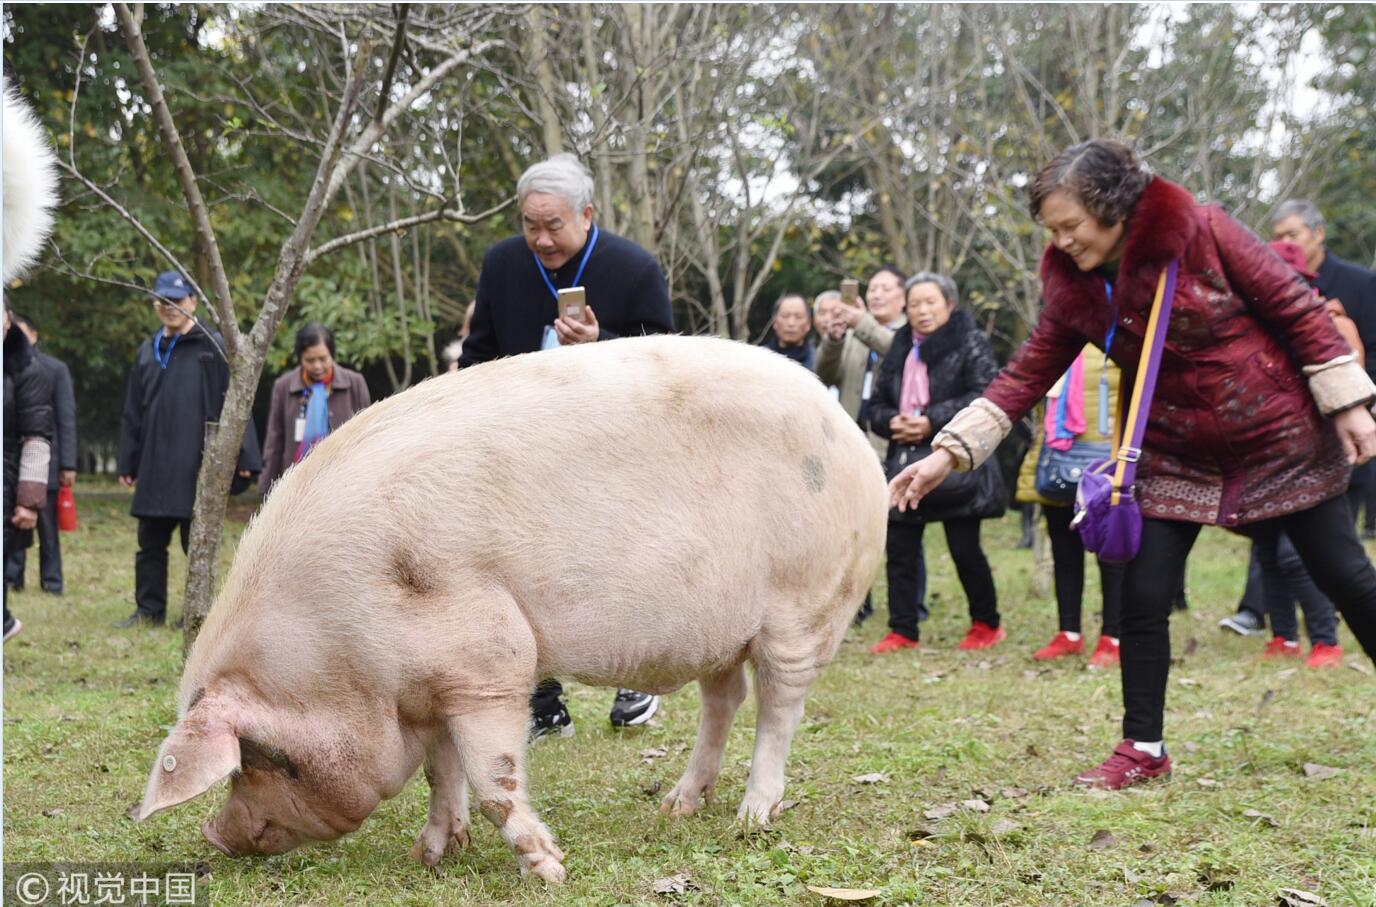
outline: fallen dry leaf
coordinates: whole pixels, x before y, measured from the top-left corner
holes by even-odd
[[[1089,844],[1092,849],[1099,850],[1103,850],[1116,844],[1118,839],[1109,831],[1105,829],[1100,829],[1095,832]]]
[[[1373,672],[1372,667],[1363,662],[1356,661],[1346,662],[1348,668],[1364,675],[1371,676]]]
[[[649,764],[655,759],[667,756],[668,752],[665,747],[657,747],[648,749],[641,750],[639,754],[645,763]]]
[[[878,889],[862,889],[836,888],[808,885],[809,890],[824,897],[844,901],[862,901],[877,897],[882,891]]]
[[[1199,778],[1196,783],[1202,788],[1209,789],[1216,789],[1222,786],[1220,782],[1210,778]]]
[[[1179,685],[1187,687],[1195,687],[1199,686],[1199,681],[1188,677],[1182,677],[1177,680]]]
[[[989,811],[991,807],[989,803],[980,799],[970,799],[961,801],[961,807],[970,811],[983,813]]]
[[[1280,827],[1279,822],[1272,816],[1258,811],[1254,809],[1248,809],[1243,812],[1243,816],[1246,818],[1257,820],[1263,824],[1273,828]]]
[[[1015,833],[1021,830],[1021,826],[1016,822],[1012,820],[1004,818],[995,821],[990,828],[990,833],[995,837],[1000,837]]]
[[[781,813],[790,810],[798,805],[799,801],[795,800],[782,800],[779,805],[779,812]]]
[[[874,784],[887,783],[889,780],[889,774],[879,772],[854,776],[851,780],[857,783],[864,784]]]
[[[1279,896],[1278,903],[1281,907],[1328,907],[1328,902],[1324,899],[1317,895],[1303,890],[1290,888],[1282,888],[1278,891]]]
[[[1019,799],[1029,796],[1029,792],[1025,789],[1014,787],[1000,789],[1000,795],[1007,799]]]
[[[63,814],[64,810],[60,808],[51,808],[42,812],[43,817],[54,818]]]
[[[1322,780],[1332,778],[1338,773],[1337,769],[1332,767],[1314,763],[1304,763],[1303,770],[1306,778],[1318,780]]]
[[[1183,748],[1187,753],[1194,754],[1198,752],[1200,748],[1198,744],[1191,741],[1187,741],[1183,744]]]
[[[947,818],[954,815],[958,812],[958,806],[954,803],[948,803],[924,811],[923,816],[930,820],[937,820]]]
[[[652,884],[652,890],[658,895],[682,894],[699,889],[687,874],[682,873],[669,877],[656,879]]]

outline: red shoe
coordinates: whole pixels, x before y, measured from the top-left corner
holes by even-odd
[[[1056,634],[1048,645],[1036,651],[1033,655],[1034,660],[1050,660],[1066,656],[1082,654],[1084,650],[1084,641],[1083,636],[1073,640],[1062,630]]]
[[[1279,636],[1274,636],[1264,649],[1260,657],[1266,660],[1282,658],[1298,658],[1303,656],[1298,641],[1291,641]]]
[[[1079,774],[1074,781],[1076,785],[1118,790],[1152,778],[1167,775],[1172,771],[1168,754],[1163,751],[1161,758],[1156,758],[1135,748],[1131,739],[1125,739],[1115,749],[1111,756],[1094,769]]]
[[[906,637],[896,632],[890,632],[879,642],[872,646],[871,651],[875,655],[883,654],[902,649],[920,649],[920,642]]]
[[[982,622],[974,621],[965,638],[957,648],[961,650],[977,650],[989,648],[1006,639],[1006,632],[1001,628],[993,628]]]
[[[1114,637],[1103,635],[1099,640],[1097,645],[1089,660],[1089,666],[1096,668],[1104,668],[1115,667],[1120,664],[1120,641]]]
[[[1316,643],[1305,663],[1308,667],[1317,668],[1337,667],[1343,662],[1343,653],[1341,646],[1322,643]]]

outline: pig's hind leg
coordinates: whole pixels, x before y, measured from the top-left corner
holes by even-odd
[[[466,780],[459,751],[445,728],[435,734],[428,748],[424,768],[425,776],[430,788],[430,802],[427,822],[411,852],[412,857],[436,870],[443,857],[453,850],[466,847],[469,843],[469,811]]]
[[[516,852],[522,873],[531,872],[548,882],[558,884],[564,880],[563,855],[546,826],[536,817],[527,799],[524,765],[525,747],[529,726],[529,706],[525,693],[518,698],[490,700],[476,710],[448,718],[451,735],[458,748],[464,769],[481,811],[498,829],[502,837]]]
[[[755,665],[755,685],[758,708],[755,745],[745,794],[738,813],[738,822],[745,826],[766,825],[778,815],[785,784],[785,767],[792,740],[803,715],[805,698],[819,671],[815,647],[808,645],[790,645],[758,640],[753,646],[752,659]]]
[[[697,810],[700,797],[710,804],[719,774],[727,740],[735,714],[747,695],[747,686],[744,664],[737,665],[699,680],[701,695],[701,711],[698,735],[684,774],[662,801],[659,812],[676,817],[690,815]]]

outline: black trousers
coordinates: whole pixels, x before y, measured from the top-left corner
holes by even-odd
[[[165,619],[167,604],[168,549],[174,532],[179,530],[181,547],[185,555],[188,549],[190,521],[174,518],[139,517],[137,537],[139,546],[135,561],[135,602],[139,613],[157,620]]]
[[[1127,565],[1122,612],[1121,664],[1124,705],[1123,734],[1129,739],[1151,741],[1162,739],[1166,689],[1171,659],[1169,628],[1172,595],[1183,579],[1186,559],[1201,528],[1198,524],[1148,519],[1143,524],[1142,543],[1137,557]],[[1370,658],[1376,659],[1376,573],[1358,538],[1346,500],[1338,496],[1309,509],[1246,527],[1247,535],[1261,540],[1282,531],[1289,536],[1300,558],[1319,589],[1333,601]]]
[[[36,532],[39,551],[39,575],[41,588],[58,592],[63,589],[63,574],[59,532],[56,507],[57,489],[49,488],[46,504],[38,513]],[[14,547],[7,552],[5,568],[5,581],[17,588],[24,588],[27,557],[26,548]]]
[[[1295,601],[1299,602],[1304,614],[1306,627],[1311,643],[1336,644],[1336,612],[1333,604],[1314,583],[1289,537],[1284,532],[1264,533],[1252,545],[1262,572],[1263,599],[1270,619],[1273,634],[1292,641],[1299,640],[1299,629],[1295,611]]]
[[[1072,507],[1043,506],[1052,552],[1054,582],[1058,608],[1059,630],[1081,634],[1082,628],[1081,620],[1085,572],[1085,551],[1078,532],[1069,526],[1074,512]],[[1119,637],[1123,583],[1126,570],[1124,565],[1098,562],[1103,609],[1102,634],[1114,638]]]
[[[923,540],[926,523],[891,522],[888,526],[886,546],[889,599],[889,626],[892,631],[915,641],[920,639],[918,627],[921,605],[925,596],[926,579]],[[942,521],[948,546],[967,599],[971,619],[996,628],[1000,623],[995,586],[989,565],[980,545],[980,519],[972,518]]]
[[[1254,545],[1251,551],[1247,578],[1242,597],[1238,606],[1238,610],[1252,612],[1264,625],[1266,617],[1266,605],[1261,565]]]

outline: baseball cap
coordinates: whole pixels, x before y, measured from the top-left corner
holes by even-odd
[[[189,281],[178,271],[167,271],[159,274],[156,281],[154,289],[154,294],[164,299],[177,300],[183,299],[193,294]]]

